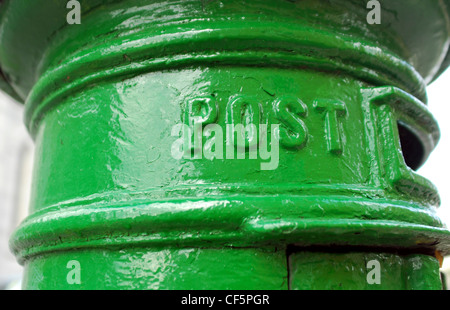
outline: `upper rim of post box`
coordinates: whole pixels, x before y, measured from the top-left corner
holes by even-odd
[[[56,32],[67,26],[66,17],[68,11],[65,1],[36,0],[31,3],[21,0],[0,0],[0,89],[7,93],[20,102],[25,102],[31,89],[38,78],[37,72],[41,63],[41,58],[45,52],[45,46]],[[385,0],[378,0],[381,4],[382,15],[394,13],[396,17],[394,21],[390,21],[389,27],[396,32],[409,55],[398,55],[415,68],[422,78],[425,84],[429,84],[439,76],[450,64],[450,0],[399,0],[395,1]],[[92,11],[108,4],[114,4],[122,2],[125,7],[127,3],[138,4],[143,4],[144,0],[91,0],[87,2],[83,0],[78,0],[82,5],[82,10]],[[369,0],[350,0],[351,3],[359,3],[367,12],[371,11],[366,6]],[[426,97],[417,97],[426,102]],[[247,0],[254,3],[260,0]],[[411,89],[404,89],[409,92],[414,93]],[[11,37],[16,38],[11,42]],[[10,63],[13,58],[15,63]]]

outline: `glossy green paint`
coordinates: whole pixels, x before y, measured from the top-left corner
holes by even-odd
[[[90,249],[73,252],[69,255],[64,252],[54,253],[34,258],[28,263],[23,285],[29,289],[90,289],[154,289],[170,289],[174,290],[183,289],[247,289],[278,290],[288,288],[285,252],[274,249],[240,249],[158,248],[126,247],[122,249]],[[79,269],[67,260],[70,255],[71,260],[79,263]]]
[[[444,68],[450,33],[448,1],[382,1],[382,25],[368,25],[366,1],[333,0],[273,1],[260,0],[196,1],[93,0],[81,1],[82,25],[67,25],[65,1],[4,1],[0,7],[0,65],[9,88],[25,101],[26,123],[37,145],[30,214],[11,238],[11,248],[25,268],[24,288],[137,289],[222,289],[354,288],[369,289],[361,263],[372,257],[379,258],[385,280],[382,288],[438,288],[437,260],[428,254],[450,252],[450,234],[435,213],[440,199],[432,183],[412,171],[423,163],[439,141],[439,128],[427,108],[425,86]],[[230,157],[209,159],[203,156],[228,145],[216,132],[214,148],[212,136],[202,138],[203,155],[196,159],[174,158],[172,151],[180,135],[175,126],[191,123],[195,116],[203,119],[203,125],[218,124],[225,132],[228,124],[268,124],[271,149],[279,143],[279,156],[264,157],[261,139],[254,160],[247,149]],[[67,279],[71,260],[80,263],[82,283],[71,285]],[[371,249],[370,253],[353,251],[343,254],[335,248]],[[329,251],[310,251],[316,247],[329,247]],[[319,269],[308,267],[315,261],[321,261]],[[351,277],[341,270],[356,270]],[[302,250],[292,253],[292,244]],[[409,254],[396,254],[399,249]]]
[[[442,289],[439,272],[439,263],[433,258],[427,255],[402,255],[387,253],[366,253],[362,252],[340,253],[302,252],[291,255],[290,260],[290,288],[294,290],[410,290],[438,290]],[[380,271],[378,276],[370,272],[377,268],[377,261],[379,265]]]

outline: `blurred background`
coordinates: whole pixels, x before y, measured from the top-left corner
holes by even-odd
[[[8,242],[10,235],[27,213],[33,161],[33,144],[23,124],[23,107],[8,96],[0,92],[0,289],[20,289],[20,283],[22,275],[22,267],[16,263],[14,256],[9,251]],[[417,172],[432,181],[438,187],[441,197],[442,203],[439,214],[444,222],[450,227],[450,187],[447,175],[450,171],[450,123],[447,119],[450,115],[450,70],[447,70],[443,75],[428,87],[429,108],[440,124],[441,130],[441,138],[440,143],[423,167]],[[447,276],[450,280],[450,257],[446,257],[442,270]],[[450,281],[446,286],[450,288]]]
[[[19,223],[27,214],[29,194],[31,179],[33,159],[33,143],[26,130],[23,120],[23,106],[12,99],[7,95],[0,91],[0,289],[11,288],[11,289],[20,287],[22,268],[15,260],[14,256],[9,252],[8,241],[9,237],[15,228]]]

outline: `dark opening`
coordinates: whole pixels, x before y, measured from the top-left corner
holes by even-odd
[[[416,170],[421,166],[423,159],[425,153],[424,148],[418,137],[405,126],[398,122],[398,128],[401,146],[404,159],[407,166],[414,170]]]

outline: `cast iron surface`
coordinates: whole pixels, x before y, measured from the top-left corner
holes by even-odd
[[[384,271],[402,273],[405,277],[392,277],[388,286],[417,287],[424,278],[427,288],[436,288],[437,259],[419,253],[450,252],[450,234],[435,213],[440,199],[432,183],[412,171],[423,163],[439,141],[439,128],[427,108],[425,86],[441,71],[449,43],[448,9],[444,1],[382,1],[382,25],[367,25],[365,1],[282,1],[242,0],[226,1],[81,1],[82,25],[66,25],[65,1],[16,1],[5,1],[0,7],[0,62],[3,74],[16,95],[25,101],[26,124],[37,145],[30,214],[11,238],[11,249],[26,267],[25,286],[29,288],[66,288],[67,261],[78,260],[89,276],[83,288],[204,288],[216,284],[216,288],[300,288],[304,278],[316,279],[335,268],[360,268],[371,255],[357,254],[343,257],[335,253],[293,255],[287,263],[286,246],[361,247],[375,249],[373,254],[386,263]],[[269,160],[257,159],[174,159],[171,150],[178,137],[172,129],[196,116],[223,127],[231,123],[281,124],[279,132],[270,129],[268,136],[280,139],[279,157],[273,170],[260,169]],[[336,264],[319,268],[316,275],[296,273],[310,262],[310,256],[333,255]],[[205,152],[212,152],[212,141],[204,137]],[[216,135],[215,146],[227,144]],[[351,284],[363,288],[360,277]],[[228,271],[233,268],[241,277],[233,277]],[[326,284],[313,281],[311,289]],[[285,279],[288,270],[294,270],[290,279]],[[334,279],[347,279],[340,272]],[[195,274],[205,281],[195,281]]]

